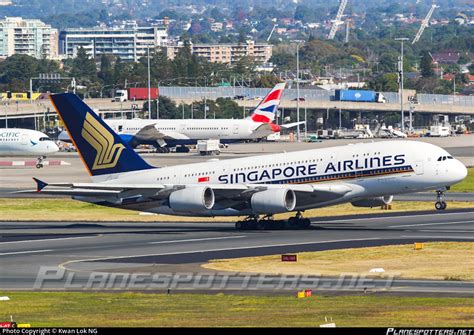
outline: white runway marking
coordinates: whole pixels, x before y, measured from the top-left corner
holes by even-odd
[[[66,269],[66,265],[74,263],[86,262],[91,261],[100,261],[118,259],[124,259],[142,257],[157,256],[161,256],[176,255],[198,253],[211,252],[233,250],[257,249],[262,248],[280,247],[287,246],[309,245],[313,244],[336,243],[341,242],[364,241],[376,240],[380,240],[383,238],[375,238],[346,239],[335,240],[317,241],[294,243],[280,244],[258,245],[239,247],[197,250],[178,252],[163,253],[153,254],[129,255],[125,256],[114,256],[98,258],[85,259],[69,261],[61,264],[59,266]]]
[[[176,240],[166,241],[152,242],[147,243],[149,244],[158,244],[177,243],[194,242],[203,241],[218,240],[231,239],[244,238],[248,236],[227,236],[229,237],[225,237],[205,238],[196,239]]]
[[[95,238],[99,236],[97,234],[96,236],[78,237],[59,238],[45,239],[29,240],[25,240],[6,242],[2,242],[1,241],[0,246],[6,244],[25,243],[39,242],[52,241],[72,240],[75,239],[86,239]]]
[[[369,218],[351,218],[341,219],[331,220],[329,217],[328,220],[324,222],[313,221],[312,223],[316,224],[321,223],[343,222],[354,221],[375,220],[392,219],[401,218],[420,217],[435,216],[456,215],[473,214],[474,216],[474,212],[461,212],[457,213],[444,213],[422,214],[405,215],[391,216],[381,216]]]
[[[42,250],[26,251],[15,252],[1,253],[0,252],[0,256],[17,255],[21,254],[25,254],[40,253],[49,252],[54,251],[51,249],[46,249]]]
[[[415,224],[403,225],[399,225],[389,226],[389,228],[408,227],[424,226],[435,225],[448,225],[455,224],[470,223],[474,223],[473,219],[469,221],[459,221],[449,222],[431,223],[423,223]]]
[[[410,236],[408,235],[404,235],[401,237],[408,238],[418,238],[437,239],[457,239],[470,240],[474,240],[474,237],[458,236],[443,235],[443,236],[424,235],[414,235]]]

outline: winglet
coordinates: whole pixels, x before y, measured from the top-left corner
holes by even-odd
[[[37,192],[41,192],[47,185],[48,187],[48,184],[34,177],[33,176],[33,180],[36,182],[37,186]]]

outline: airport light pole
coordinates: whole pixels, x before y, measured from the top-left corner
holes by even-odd
[[[150,48],[148,45],[147,50],[147,60],[148,70],[147,68],[148,74],[148,103],[149,119],[151,119],[151,83],[150,58]]]
[[[397,38],[394,40],[402,42],[401,43],[401,55],[398,63],[399,77],[400,100],[401,116],[401,131],[403,132],[405,131],[404,118],[404,103],[403,99],[404,83],[404,42],[410,40],[407,38]]]
[[[300,101],[299,81],[299,44],[298,42],[296,46],[297,66],[297,74],[296,78],[297,88],[297,101],[296,105],[297,109],[297,142],[300,142],[301,140],[300,127],[299,121],[300,121],[299,99]]]
[[[305,127],[304,130],[305,128],[304,136],[306,142],[307,139],[307,123],[308,125],[307,116],[307,111],[306,98],[306,94],[305,96],[305,105],[304,109],[305,121]]]

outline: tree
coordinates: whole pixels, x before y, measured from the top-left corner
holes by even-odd
[[[159,96],[159,119],[175,119],[181,117],[181,113],[177,108],[175,102],[169,98],[165,96]],[[152,118],[157,118],[157,101],[155,100],[151,102]],[[143,103],[143,110],[148,112],[148,102]]]
[[[37,75],[37,60],[30,56],[17,54],[7,58],[5,61],[0,63],[0,83],[5,85],[7,90],[18,92],[25,91],[29,90],[29,79]]]
[[[396,73],[386,73],[388,74],[384,74],[369,82],[369,87],[374,90],[376,91],[395,92],[398,90],[398,74]]]
[[[97,70],[95,62],[93,59],[91,59],[84,48],[80,47],[78,50],[76,58],[74,58],[72,65],[71,71],[71,75],[80,81],[83,81],[84,83],[97,81]]]
[[[421,72],[422,77],[427,78],[433,77],[434,76],[434,72],[432,66],[432,59],[428,51],[424,51],[421,55],[421,60],[420,64]]]
[[[108,85],[109,86],[114,84],[114,74],[111,62],[108,55],[104,54],[101,57],[100,70],[98,74],[98,76],[102,81],[104,85]]]

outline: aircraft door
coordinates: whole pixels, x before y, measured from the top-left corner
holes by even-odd
[[[417,161],[415,164],[415,173],[418,175],[423,175],[424,173],[424,168],[423,161]]]
[[[23,145],[27,145],[28,143],[28,135],[26,134],[22,134],[21,139],[21,144]]]
[[[239,133],[239,126],[238,124],[234,124],[233,127],[233,133],[234,135]]]

